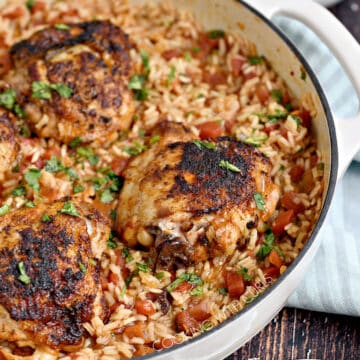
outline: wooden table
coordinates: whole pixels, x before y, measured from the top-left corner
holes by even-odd
[[[310,311],[286,308],[261,332],[236,352],[227,358],[227,360],[293,360],[308,359],[331,360],[360,360],[360,322],[359,318],[320,313]],[[330,9],[338,17],[360,42],[360,0],[347,0]],[[360,68],[360,59],[357,60]]]

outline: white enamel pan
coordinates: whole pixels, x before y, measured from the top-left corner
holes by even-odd
[[[243,310],[218,326],[191,340],[168,349],[143,357],[147,359],[191,359],[204,360],[221,359],[232,353],[256,334],[280,311],[304,275],[320,244],[321,229],[330,205],[336,185],[360,147],[360,112],[353,118],[344,119],[334,118],[323,91],[311,68],[298,51],[269,20],[273,15],[285,15],[301,21],[315,31],[334,53],[347,72],[360,98],[360,46],[345,28],[333,15],[320,5],[309,0],[248,0],[248,4],[239,0],[176,0],[175,4],[180,8],[192,11],[200,23],[207,29],[219,28],[239,32],[255,44],[259,54],[265,55],[275,70],[285,81],[295,96],[299,98],[310,93],[317,115],[313,122],[313,128],[320,149],[324,157],[325,169],[325,184],[322,211],[310,238],[298,257],[281,277],[265,292]],[[301,72],[305,70],[307,74],[306,82],[301,79]],[[240,30],[239,21],[242,25]]]

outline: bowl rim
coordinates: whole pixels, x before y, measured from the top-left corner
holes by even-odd
[[[150,354],[136,358],[140,360],[147,359],[154,359],[158,356],[167,354],[181,349],[194,344],[226,326],[237,319],[244,314],[250,311],[267,298],[276,290],[294,270],[306,254],[308,250],[313,244],[318,233],[323,224],[331,204],[334,193],[337,180],[338,166],[338,149],[334,119],[327,99],[320,83],[312,68],[293,42],[269,19],[264,16],[261,12],[250,5],[243,0],[232,0],[243,6],[261,20],[275,32],[292,52],[303,66],[311,80],[320,99],[321,104],[323,108],[327,122],[330,140],[330,161],[331,159],[329,182],[322,209],[314,228],[309,238],[303,248],[295,259],[288,267],[285,273],[278,278],[264,293],[237,313],[231,316],[211,329],[193,338],[164,350],[160,350]]]

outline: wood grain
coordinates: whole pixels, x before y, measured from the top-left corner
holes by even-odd
[[[360,360],[360,319],[356,318],[337,315],[320,313],[294,309],[284,309],[265,329],[244,346],[226,360],[298,360],[302,359],[347,360]]]

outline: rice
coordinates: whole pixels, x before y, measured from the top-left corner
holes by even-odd
[[[322,157],[308,129],[299,123],[303,109],[314,116],[310,99],[291,99],[292,111],[271,95],[264,101],[259,100],[258,85],[263,84],[269,93],[279,90],[283,96],[290,93],[285,84],[264,59],[255,64],[249,63],[248,58],[256,54],[254,45],[234,34],[227,34],[219,40],[217,48],[202,60],[194,49],[201,47],[201,37],[204,31],[189,13],[179,11],[170,3],[131,6],[121,1],[78,1],[76,5],[69,1],[37,0],[41,5],[36,12],[29,12],[23,1],[14,1],[2,8],[0,15],[0,61],[11,45],[49,24],[81,21],[95,19],[109,19],[129,34],[137,49],[130,52],[136,72],[141,72],[143,64],[139,49],[145,50],[149,57],[150,72],[146,84],[148,95],[146,100],[136,102],[136,111],[130,131],[122,133],[108,148],[93,148],[93,153],[100,158],[95,168],[87,161],[77,162],[70,147],[49,140],[25,137],[20,146],[27,159],[24,167],[16,171],[9,171],[2,183],[2,204],[16,209],[38,201],[52,202],[65,196],[71,196],[93,204],[105,175],[96,169],[123,168],[131,156],[129,148],[142,151],[145,141],[141,134],[163,119],[180,122],[188,126],[195,134],[199,133],[198,125],[210,121],[217,121],[224,125],[230,135],[241,141],[259,138],[258,148],[271,160],[273,181],[284,191],[298,191],[302,209],[293,221],[285,227],[285,233],[276,244],[284,262],[278,271],[282,274],[303,248],[321,209],[323,186],[323,174]],[[146,263],[148,252],[126,248],[115,236],[112,246],[107,248],[101,259],[100,268],[105,301],[110,310],[110,320],[105,324],[98,316],[83,325],[87,332],[87,337],[81,349],[69,354],[47,350],[47,358],[78,359],[125,359],[170,347],[208,330],[244,308],[264,292],[278,277],[268,272],[274,267],[268,259],[260,260],[256,256],[263,244],[265,234],[253,229],[245,247],[238,250],[229,258],[222,256],[173,273],[164,271],[161,275],[139,270],[139,264]],[[23,181],[23,175],[29,168],[43,168],[52,155],[59,157],[65,166],[74,170],[73,176],[59,172],[50,173],[43,170],[40,183],[42,199],[36,199],[30,190],[26,195],[15,196],[13,192]],[[174,319],[178,313],[185,310],[199,299],[207,299],[210,305],[210,317],[202,323],[200,328],[189,335],[177,330]],[[156,298],[176,278],[187,272],[197,274],[203,283],[201,295],[192,295],[188,292],[171,291],[171,307],[166,313]],[[225,289],[224,271],[245,271],[249,278],[244,293],[237,299],[231,298]],[[137,300],[150,301],[155,311],[150,315],[140,314],[134,305]],[[223,73],[222,82],[215,86],[203,80],[205,73],[214,74]],[[296,165],[305,171],[301,183],[293,181],[292,170]],[[183,54],[167,59],[161,54],[176,49],[189,49]],[[109,204],[101,204],[101,210],[108,214],[117,207],[117,198]],[[243,62],[240,76],[234,76],[233,59]],[[13,349],[4,341],[0,346],[0,351],[6,358]],[[287,113],[285,119],[275,120],[278,113]],[[84,190],[74,195],[75,186],[81,186]],[[45,125],[48,120],[45,115],[38,126]],[[43,350],[35,348],[34,359]],[[274,213],[273,221],[283,209]],[[174,68],[174,79],[169,81]],[[139,328],[143,335],[138,337]]]

